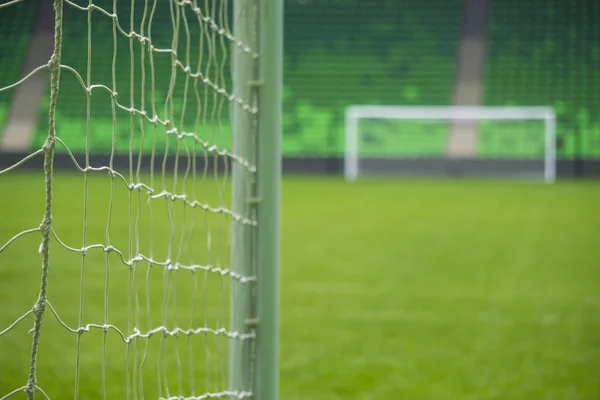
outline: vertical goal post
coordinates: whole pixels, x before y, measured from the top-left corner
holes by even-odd
[[[237,225],[234,233],[233,268],[243,275],[248,276],[257,275],[255,294],[247,293],[248,287],[237,282],[233,283],[231,304],[232,327],[239,331],[256,330],[255,349],[244,349],[233,339],[230,348],[230,388],[254,392],[254,398],[262,400],[276,400],[278,396],[279,290],[280,196],[281,166],[283,59],[283,0],[234,0],[234,31],[243,33],[251,38],[251,46],[258,50],[258,57],[250,59],[239,54],[233,57],[233,69],[235,92],[240,94],[242,98],[249,98],[253,107],[257,108],[256,118],[249,117],[247,113],[237,108],[233,108],[234,150],[256,164],[256,177],[251,177],[244,168],[238,165],[233,167],[233,199],[234,209],[248,209],[257,222],[257,227]],[[252,304],[240,304],[241,299],[251,299]]]
[[[483,121],[499,122],[532,121],[540,121],[544,123],[543,134],[543,178],[546,183],[554,183],[556,178],[556,118],[553,108],[549,107],[478,106],[387,106],[365,105],[354,105],[347,108],[345,114],[345,138],[344,171],[345,178],[350,181],[356,180],[360,174],[359,168],[361,149],[361,133],[359,127],[360,120],[369,119],[375,119],[391,121],[420,121],[426,123],[472,122],[479,123]],[[417,154],[410,157],[418,157]]]

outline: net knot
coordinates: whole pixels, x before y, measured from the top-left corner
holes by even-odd
[[[176,264],[169,263],[167,266],[167,270],[175,270],[175,271],[179,269],[180,265],[179,263],[174,263]]]
[[[187,198],[187,196],[185,195],[179,195],[172,193],[174,194],[170,194],[169,197],[171,201],[175,201],[180,199],[184,201],[185,202]]]
[[[115,247],[111,245],[109,245],[104,247],[104,251],[107,253],[112,253],[110,252],[115,251]]]
[[[45,153],[47,153],[53,149],[55,145],[55,137],[53,136],[48,136],[48,137],[44,144],[42,148]]]
[[[45,308],[45,302],[42,302],[38,300],[34,304],[32,308],[32,312],[35,314],[39,314],[43,312]]]
[[[126,338],[126,342],[129,343],[135,338],[141,336],[142,336],[142,334],[140,330],[136,327],[134,327],[133,330],[133,334]]]

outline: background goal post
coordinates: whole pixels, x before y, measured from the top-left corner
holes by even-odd
[[[347,108],[345,118],[345,139],[344,172],[346,180],[356,180],[360,175],[372,173],[409,174],[505,175],[542,176],[546,183],[553,183],[556,178],[556,118],[552,107],[497,107],[475,106],[389,106],[355,105]],[[501,141],[502,146],[486,146],[486,141]],[[490,147],[494,151],[485,151]]]

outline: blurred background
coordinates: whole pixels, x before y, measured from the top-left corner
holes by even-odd
[[[367,3],[352,0],[334,1],[289,0],[285,2],[284,134],[283,145],[284,165],[288,171],[341,173],[344,150],[344,114],[348,105],[417,105],[550,106],[557,115],[557,146],[559,174],[566,176],[599,175],[600,129],[598,113],[600,71],[598,3],[590,0],[465,1],[459,0],[398,1],[376,0]],[[2,49],[2,83],[14,82],[27,71],[46,62],[50,55],[53,29],[51,6],[33,1],[24,1],[2,10],[2,36],[6,42]],[[0,148],[6,151],[26,151],[41,144],[45,138],[48,101],[46,80],[41,73],[20,88],[21,92],[7,90],[0,95],[0,123],[4,128]],[[62,135],[76,151],[85,148],[85,136],[78,134],[85,126],[86,110],[80,83],[67,72],[63,77],[59,110]],[[95,12],[93,16],[91,80],[111,86],[112,26],[111,20]],[[68,6],[66,12],[64,61],[85,76],[87,61],[87,19]],[[95,153],[109,151],[111,136],[103,132],[111,129],[112,121],[109,93],[99,91],[92,102],[95,121],[91,129],[91,150]],[[121,101],[129,98],[129,40],[118,35],[117,80]],[[486,144],[484,135],[482,153],[509,157],[532,140],[527,134],[507,135],[508,139]],[[129,125],[121,124],[117,137],[117,150],[128,151]],[[427,151],[432,144],[421,138],[418,144],[407,144],[414,156]],[[169,82],[169,74],[158,77],[157,96],[165,95]],[[154,29],[172,29],[168,14],[154,20]],[[158,70],[170,70],[168,54],[154,59]],[[171,45],[171,34],[155,35],[154,40],[163,47]],[[129,13],[129,5],[118,3],[119,14]],[[228,60],[224,65],[225,74],[230,74]],[[141,20],[142,7],[138,6],[137,18]],[[140,84],[138,75],[134,77],[137,91]],[[123,18],[122,26],[128,28],[128,18]],[[226,104],[221,119],[227,120]],[[396,135],[396,142],[403,140],[401,135]],[[178,93],[176,104],[184,96]]]
[[[281,329],[281,399],[600,399],[600,183],[600,0],[285,0],[284,37]],[[63,243],[53,240],[49,300],[70,328],[106,321],[127,333],[141,325],[194,326],[189,306],[197,304],[197,321],[211,329],[227,325],[228,278],[171,272],[130,261],[137,254],[153,254],[154,260],[192,260],[196,263],[228,266],[229,216],[191,211],[183,203],[170,208],[167,198],[149,200],[110,175],[78,172],[62,144],[56,147],[54,230]],[[155,131],[153,122],[132,116],[127,107],[178,120],[180,131],[193,132],[221,148],[231,148],[230,103],[205,88],[196,93],[181,71],[173,81],[171,52],[149,54],[141,43],[113,30],[113,21],[100,11],[89,13],[67,3],[64,16],[63,63],[78,73],[63,69],[57,111],[57,132],[81,166],[111,166],[127,180],[176,194],[187,193],[214,205],[231,208],[230,175],[201,171],[209,155],[200,151],[190,154],[193,140]],[[556,114],[556,184],[502,177],[457,177],[444,170],[419,178],[373,176],[349,184],[343,179],[346,110],[350,105],[441,106],[544,106]],[[97,330],[75,335],[48,313],[40,345],[39,384],[51,398],[66,398],[79,391],[81,398],[152,397],[191,399],[196,378],[196,394],[221,390],[227,383],[227,337],[209,337],[192,342],[198,352],[188,352],[185,341],[170,336],[162,342],[143,339],[126,346],[116,332]],[[44,209],[42,158],[37,157],[0,176],[0,333],[0,370],[0,397],[26,384],[31,350],[30,317],[12,326],[34,303],[39,291],[39,231],[10,239],[39,225]],[[170,2],[161,2],[151,18],[149,2],[93,1],[108,12],[115,7],[123,32],[145,32],[156,48],[176,48],[181,64],[204,69],[217,86],[232,91],[229,47],[216,32],[200,27],[192,11],[181,11],[177,35]],[[52,1],[24,0],[0,9],[0,89],[15,83],[51,58],[54,32]],[[20,84],[0,92],[0,170],[8,168],[43,145],[48,134],[49,74],[44,68]],[[413,123],[362,126],[364,156],[447,158],[448,125]],[[545,150],[544,125],[518,122],[498,130],[493,126],[474,131],[478,144],[469,156],[476,159],[537,160],[542,169]],[[231,29],[232,2],[208,1],[201,5],[219,26]],[[173,174],[173,163],[180,155],[182,172],[188,159],[199,158],[197,172]],[[121,255],[96,249],[84,254],[83,247],[99,243],[120,249]],[[88,96],[83,89],[88,84],[105,85]],[[144,350],[148,356],[144,374],[140,365]],[[179,303],[165,300],[177,292]]]

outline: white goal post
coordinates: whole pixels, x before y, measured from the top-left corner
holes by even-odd
[[[345,123],[345,139],[344,172],[346,180],[356,180],[362,172],[360,167],[365,151],[360,145],[366,140],[359,126],[365,120],[389,123],[393,125],[385,134],[387,140],[381,140],[371,149],[370,158],[378,157],[382,160],[418,160],[423,164],[422,158],[439,160],[443,165],[469,165],[470,170],[475,174],[486,169],[491,174],[501,175],[507,172],[517,173],[521,165],[532,165],[537,161],[536,168],[546,183],[554,183],[556,176],[556,119],[554,111],[551,107],[476,106],[392,106],[354,105],[346,108]],[[494,155],[494,150],[483,157],[477,143],[480,137],[479,126],[485,124],[496,132],[495,138],[504,135],[501,131],[511,124],[516,127],[520,123],[519,129],[510,129],[513,140],[519,141],[519,132],[527,132],[529,142],[535,142],[535,150],[521,150],[520,156],[508,157]],[[418,129],[412,129],[411,136],[413,142],[417,136],[425,143],[432,141],[431,137],[424,137],[435,127],[438,134],[435,139],[444,149],[432,150],[424,157],[418,153],[418,146],[410,152],[390,150],[390,141],[396,133],[406,135],[408,124],[421,124]],[[528,121],[536,122],[536,129],[523,128]],[[465,151],[460,152],[460,143],[467,143]],[[452,141],[459,144],[452,147]],[[400,163],[395,168],[402,168]],[[494,148],[493,143],[487,147]],[[379,139],[375,133],[375,140]]]

